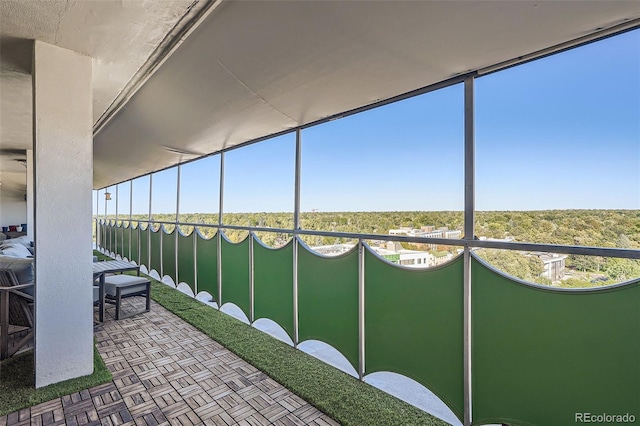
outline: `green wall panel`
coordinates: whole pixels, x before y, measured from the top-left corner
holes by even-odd
[[[148,241],[150,230],[149,226],[145,229],[141,229],[139,234],[140,242],[140,264],[145,265],[150,272],[149,261],[149,246]]]
[[[149,270],[155,269],[160,275],[161,269],[161,235],[160,237],[162,231],[154,231],[149,228],[150,232],[150,250],[151,258]]]
[[[114,248],[112,243],[113,239],[112,235],[113,233],[112,227],[109,223],[106,227],[107,241],[107,249],[110,253],[113,251],[113,247]]]
[[[104,248],[105,241],[104,240],[104,226],[100,222],[98,223],[97,236],[96,236],[98,244],[100,248]]]
[[[329,344],[342,353],[357,371],[358,361],[358,253],[354,251],[338,257],[323,257],[313,254],[305,248],[304,244],[300,244],[298,256],[298,297],[299,319],[299,338],[301,342],[310,339],[319,340]]]
[[[279,249],[271,249],[264,246],[257,241],[254,241],[254,307],[255,319],[268,318],[279,324],[289,335],[293,339],[294,334],[293,325],[293,246],[292,242]]]
[[[176,268],[176,237],[175,230],[171,233],[166,233],[163,228],[159,231],[163,233],[162,238],[162,259],[163,275],[167,275],[171,277],[177,285]]]
[[[130,260],[130,246],[131,232],[130,225],[127,225],[129,226],[123,228],[123,240],[122,244],[123,256]]]
[[[231,302],[240,307],[248,318],[250,313],[249,270],[249,237],[237,244],[233,244],[223,237],[221,247],[222,257],[222,299],[221,307],[224,303]]]
[[[575,424],[575,413],[614,414],[632,414],[640,418],[640,281],[616,288],[585,292],[574,292],[535,288],[513,281],[474,259],[472,265],[473,289],[473,347],[473,410],[474,424],[497,423],[503,422],[512,425],[564,425]]]
[[[139,244],[140,240],[139,235],[139,229],[137,228],[132,228],[131,233],[131,254],[130,259],[138,264],[140,264],[140,259],[138,254],[139,252]]]
[[[405,375],[427,387],[446,403],[459,418],[463,418],[463,336],[464,328],[463,305],[463,261],[461,257],[441,267],[430,269],[407,269],[388,264],[367,250],[365,256],[365,350],[367,374],[379,371],[389,371]]]
[[[197,278],[198,292],[205,291],[212,295],[214,300],[218,301],[218,292],[217,287],[218,283],[217,270],[217,244],[218,232],[212,239],[207,239],[198,233],[196,243]]]
[[[195,285],[194,256],[194,240],[196,237],[194,232],[187,236],[185,236],[177,230],[178,234],[178,279],[175,283],[184,282],[191,288],[194,293],[196,293]]]
[[[124,230],[122,225],[115,227],[115,252],[121,256],[121,258],[124,254],[123,249],[123,236]]]

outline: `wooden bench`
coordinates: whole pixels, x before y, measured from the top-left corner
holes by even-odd
[[[146,297],[146,309],[142,311],[133,313],[127,316],[131,316],[136,314],[150,311],[150,281],[144,277],[127,275],[114,275],[105,277],[104,286],[105,302],[115,304],[116,308],[116,320],[120,320],[121,304],[122,299],[137,296],[142,296]]]

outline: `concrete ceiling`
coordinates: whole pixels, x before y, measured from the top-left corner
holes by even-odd
[[[32,107],[31,82],[32,40],[36,39],[93,57],[93,115],[96,122],[110,107],[162,45],[167,35],[185,25],[205,7],[207,3],[190,0],[156,1],[136,0],[108,1],[49,0],[45,1],[19,0],[0,0],[0,179],[2,191],[19,187],[23,193],[26,186],[25,169],[17,170],[15,160],[16,150],[30,149],[32,145]]]
[[[2,22],[0,139],[3,148],[23,148],[31,144],[30,56],[23,53],[28,39],[38,39],[94,57],[94,117],[97,131],[94,141],[94,187],[99,188],[214,152],[449,79],[453,76],[482,69],[598,33],[604,29],[640,25],[640,1],[368,1],[221,1],[193,4],[189,1],[1,1]],[[179,30],[196,22],[187,39]],[[169,41],[181,41],[178,48]]]

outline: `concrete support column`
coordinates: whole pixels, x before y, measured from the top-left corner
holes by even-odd
[[[34,163],[33,150],[28,150],[26,151],[27,185],[26,195],[27,213],[26,217],[27,229],[27,235],[31,242],[34,240],[34,170]]]
[[[92,159],[92,59],[74,52],[35,40],[32,76],[33,80],[34,174],[34,238],[36,250],[35,275],[36,288],[35,317],[35,356],[36,388],[68,379],[91,374],[93,369],[93,337],[91,225]]]

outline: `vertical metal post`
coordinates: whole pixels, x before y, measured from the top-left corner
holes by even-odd
[[[465,137],[464,147],[465,153],[465,221],[464,226],[465,232],[464,239],[471,241],[474,237],[475,188],[475,166],[474,113],[474,76],[466,78],[464,84]],[[472,301],[471,252],[468,244],[464,249],[464,352],[464,426],[470,426],[472,421],[472,341]]]
[[[175,230],[174,228],[175,238],[175,278],[174,276],[176,288],[179,282],[178,259],[179,225],[180,204],[181,184],[181,165],[177,165],[177,180],[176,209]]]
[[[300,184],[301,162],[301,130],[298,128],[296,131],[296,150],[295,155],[294,188],[294,237],[297,230],[300,229]]]
[[[119,185],[116,185],[115,190],[115,229],[116,231],[114,235],[114,244],[117,254],[117,239],[118,233],[117,229],[118,223],[118,214],[119,204],[118,206],[119,199],[118,195]],[[120,253],[121,257],[122,259],[122,253]]]
[[[93,190],[96,195],[96,207],[95,222],[95,226],[96,244],[95,242],[96,249],[100,247],[100,239],[101,241],[99,234],[99,224],[98,220],[99,214],[99,191],[97,191]]]
[[[294,172],[294,221],[293,244],[293,318],[294,334],[293,339],[294,347],[297,347],[299,343],[299,319],[298,286],[298,260],[299,250],[298,231],[300,228],[300,195],[301,155],[301,128],[296,129],[296,146]]]
[[[358,315],[359,321],[359,364],[358,373],[360,381],[364,380],[365,368],[365,250],[362,239],[358,239],[358,279],[359,309]]]
[[[249,281],[250,305],[249,320],[251,325],[255,321],[254,304],[255,300],[254,287],[254,241],[255,241],[253,232],[249,230]]]
[[[193,259],[194,259],[193,263],[194,273],[194,294],[197,295],[198,293],[198,284],[197,261],[197,241],[198,237],[196,227],[194,226],[192,231],[193,237],[193,251],[194,255]]]
[[[129,245],[128,249],[129,257],[128,256],[129,261],[131,261],[132,241],[132,214],[133,192],[133,180],[130,180],[130,198],[129,203],[130,207],[129,216]],[[137,256],[138,260],[139,262],[139,256],[138,258]]]
[[[298,260],[299,244],[297,235],[294,232],[293,241],[293,308],[293,325],[294,329],[293,338],[294,347],[297,348],[299,343],[299,326],[298,303]]]
[[[225,153],[221,151],[220,158],[219,201],[219,214],[217,238],[217,255],[218,291],[218,308],[220,309],[222,305],[222,281],[223,277],[222,270],[222,236],[221,234],[223,221],[224,187],[224,163]]]
[[[149,212],[148,217],[147,228],[148,232],[147,233],[148,256],[147,262],[148,272],[152,271],[151,270],[151,229],[152,207],[152,192],[153,184],[152,182],[153,174],[148,175],[150,179],[149,190]]]

